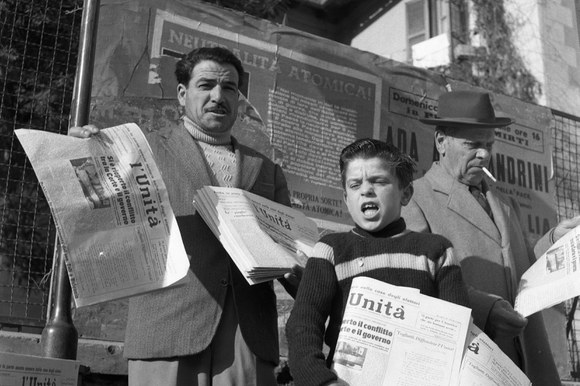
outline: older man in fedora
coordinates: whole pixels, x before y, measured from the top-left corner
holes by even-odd
[[[424,123],[435,126],[435,143],[440,159],[434,163],[425,175],[414,182],[414,194],[410,203],[403,209],[402,214],[410,230],[441,234],[453,243],[460,260],[464,279],[468,285],[474,322],[492,338],[499,346],[528,376],[534,385],[548,386],[561,384],[551,352],[542,316],[538,313],[525,318],[513,309],[519,278],[536,259],[534,252],[527,242],[523,228],[519,220],[519,207],[516,201],[491,190],[484,176],[483,168],[489,167],[496,129],[514,123],[510,118],[496,117],[488,93],[473,91],[456,91],[443,94],[439,97],[438,118],[420,120]],[[580,222],[580,216],[563,222],[549,232],[541,242],[544,249]]]

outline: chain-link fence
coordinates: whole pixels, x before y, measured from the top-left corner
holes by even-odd
[[[0,276],[0,328],[22,331],[40,331],[44,325],[55,235],[55,229],[48,206],[37,181],[34,172],[14,134],[14,130],[20,128],[37,129],[65,134],[68,126],[69,111],[76,68],[77,47],[82,13],[82,0],[9,0],[0,2]]]
[[[556,201],[559,220],[580,215],[580,118],[556,111],[552,111],[555,121],[552,134]],[[580,351],[578,345],[580,337],[580,320],[576,320],[580,315],[576,311],[578,303],[578,297],[566,302],[567,321],[566,326],[566,334],[568,341],[571,366],[571,377],[575,380],[580,380]]]

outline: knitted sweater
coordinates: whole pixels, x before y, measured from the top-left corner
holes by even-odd
[[[451,243],[440,235],[418,233],[407,230],[404,220],[400,218],[379,232],[369,233],[358,227],[346,233],[337,233],[324,236],[315,246],[312,257],[308,259],[292,312],[286,326],[289,349],[289,364],[296,385],[323,385],[338,378],[330,367],[353,277],[366,276],[395,285],[417,288],[424,294],[462,305],[468,306],[468,297],[459,266],[454,256]],[[324,342],[331,348],[326,361],[322,349],[324,336]],[[325,330],[325,322],[329,316],[328,325]]]

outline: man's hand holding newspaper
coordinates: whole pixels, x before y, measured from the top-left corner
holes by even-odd
[[[207,186],[196,193],[194,205],[208,226],[220,241],[249,283],[254,284],[282,277],[299,280],[301,273],[300,266],[304,266],[307,258],[319,237],[317,227],[314,221],[305,216],[302,212],[240,189]]]

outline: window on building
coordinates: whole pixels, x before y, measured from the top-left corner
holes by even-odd
[[[440,18],[439,13],[440,0],[413,0],[406,3],[407,32],[408,46],[408,59],[412,61],[412,52],[411,47],[415,44],[421,42],[437,35],[440,33]]]

